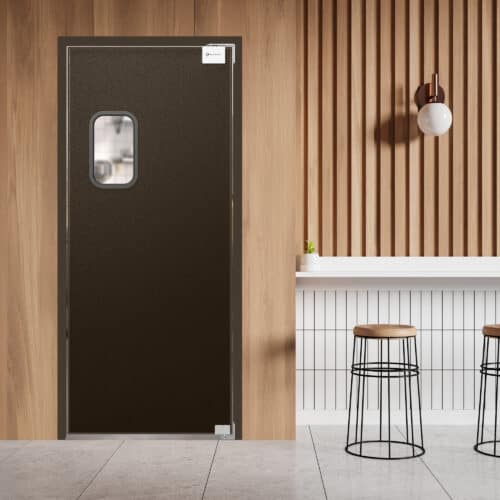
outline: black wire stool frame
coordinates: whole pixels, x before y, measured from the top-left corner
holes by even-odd
[[[392,460],[415,458],[422,456],[425,452],[423,441],[420,383],[420,375],[417,351],[416,336],[410,337],[377,338],[354,335],[349,400],[347,437],[345,451],[350,454],[358,457],[375,459]],[[368,378],[374,378],[378,380],[378,393],[379,427],[378,439],[370,440],[363,439],[366,383]],[[405,425],[405,433],[404,440],[391,439],[391,411],[390,382],[394,379],[402,379],[404,387]],[[363,445],[369,443],[387,443],[387,456],[379,456],[363,454]],[[398,341],[402,343],[403,362],[390,361],[390,341]],[[387,439],[383,439],[383,415],[384,411],[382,400],[384,381],[387,381]],[[378,343],[378,361],[368,361],[367,357],[368,351],[367,340]],[[408,446],[410,454],[403,456],[394,456],[391,449],[391,445]],[[351,440],[351,422],[353,418],[353,389],[355,379],[357,382],[357,393],[355,397],[355,419],[353,440]],[[420,430],[418,437],[414,427],[414,411],[418,411]],[[412,382],[412,378],[416,378],[416,398],[413,397]],[[386,351],[386,361],[384,361],[384,347]],[[359,355],[356,348],[359,343]],[[418,405],[414,410],[414,403]]]
[[[500,367],[500,337],[494,336],[490,336],[485,334],[483,338],[483,344],[482,361],[480,367],[481,378],[479,395],[478,416],[476,442],[474,450],[481,454],[493,457],[500,457],[500,437],[497,433],[498,427],[498,413],[499,391]],[[484,440],[484,433],[486,406],[486,394],[488,377],[493,377],[495,385],[494,418],[494,433],[493,440]],[[496,344],[493,348],[493,356],[495,361],[489,361],[490,339]],[[488,452],[488,448],[493,450]]]

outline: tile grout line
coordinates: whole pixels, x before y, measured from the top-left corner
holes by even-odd
[[[2,463],[8,460],[14,456],[20,451],[26,448],[32,441],[28,441],[18,448],[14,450],[9,454],[0,460],[0,463]]]
[[[104,463],[98,470],[94,475],[82,492],[77,496],[75,500],[79,500],[93,483],[97,477],[118,451],[122,446],[125,442],[125,440],[122,440],[118,446]]]
[[[324,481],[318,456],[314,440],[312,433],[311,426],[307,426],[309,431],[310,436],[313,447],[314,452],[319,472],[322,485],[325,497],[326,500],[328,500],[328,498]]]
[[[422,457],[418,457],[418,459],[424,466],[439,485],[441,488],[443,490],[450,500],[453,500],[453,498],[436,475],[434,473],[427,463],[426,463]],[[398,431],[404,439],[405,436],[402,431],[398,425],[394,426],[396,427]]]
[[[204,486],[201,499],[202,500],[204,499],[209,480],[210,476],[212,472],[213,466],[220,441],[221,440],[217,440],[217,441],[212,458],[209,469]]]

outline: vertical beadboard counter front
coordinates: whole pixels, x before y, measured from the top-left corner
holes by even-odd
[[[478,368],[480,363],[483,325],[500,322],[500,257],[321,257],[320,271],[296,273],[296,381],[297,425],[346,423],[353,339],[351,330],[356,323],[401,323],[414,325],[417,329],[417,347],[421,371],[424,424],[475,424],[477,416],[475,411],[479,392]],[[369,380],[367,386],[368,393],[367,422],[377,414],[378,395],[376,382]],[[395,424],[398,420],[398,410],[404,402],[401,385],[395,380]],[[401,355],[395,342],[391,358],[396,359]]]

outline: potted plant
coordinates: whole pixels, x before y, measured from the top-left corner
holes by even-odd
[[[320,271],[319,255],[316,251],[314,243],[310,240],[307,240],[306,242],[304,255],[302,257],[301,267],[301,271]]]

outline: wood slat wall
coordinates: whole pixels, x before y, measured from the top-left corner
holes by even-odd
[[[500,0],[304,0],[305,20],[302,26],[304,46],[304,143],[303,170],[300,181],[304,189],[298,191],[299,202],[297,253],[301,253],[305,239],[314,239],[322,255],[394,255],[487,256],[500,254],[500,203],[496,200],[500,189],[500,162],[497,147],[499,137],[498,70],[500,37],[498,33]],[[418,85],[429,81],[434,71],[439,72],[441,86],[445,88],[446,100],[453,113],[454,123],[449,133],[439,138],[424,136],[418,131],[413,97]]]
[[[0,401],[0,439],[54,439],[57,435],[57,292],[57,247],[57,37],[76,35],[243,35],[243,289],[243,438],[290,439],[295,437],[294,280],[296,231],[294,206],[303,144],[299,137],[302,100],[300,84],[302,57],[296,57],[296,33],[302,31],[301,0],[0,0],[0,145],[2,181],[0,185]]]

